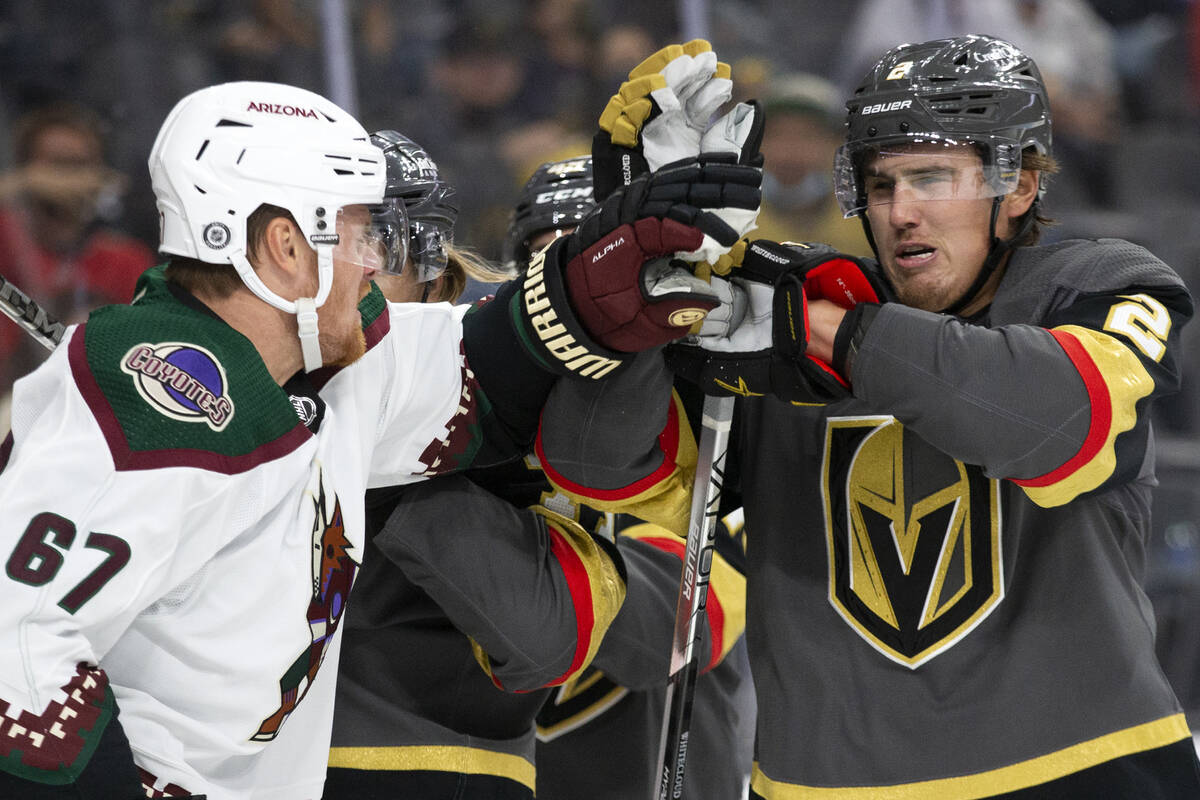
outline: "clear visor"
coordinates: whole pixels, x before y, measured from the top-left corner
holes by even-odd
[[[404,233],[407,229],[406,212],[401,204],[387,204],[360,208],[369,209],[369,213],[356,215],[351,225],[344,229],[342,223],[345,208],[339,214],[339,241],[334,251],[335,256],[345,261],[356,264],[365,270],[397,274],[401,272],[408,254],[408,242]]]
[[[860,141],[845,144],[837,150],[834,163],[835,192],[844,217],[851,217],[869,208],[898,202],[981,199],[1005,195],[1016,188],[1020,172],[1020,148],[1015,141],[994,137],[973,137],[969,140],[922,134],[881,145]]]
[[[409,225],[410,236],[409,253],[416,268],[416,280],[423,283],[434,280],[446,270],[448,259],[447,248],[453,241],[452,228],[443,222],[424,220],[412,220]]]

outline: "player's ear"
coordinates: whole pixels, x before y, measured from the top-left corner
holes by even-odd
[[[1021,169],[1017,185],[1005,198],[1006,214],[1010,219],[1016,219],[1028,211],[1037,195],[1041,171]]]
[[[282,215],[270,220],[264,229],[261,246],[266,262],[286,274],[288,280],[298,280],[305,281],[309,279],[306,267],[308,260],[304,257],[311,249],[305,240],[302,232],[294,222]]]
[[[285,297],[300,296],[315,276],[305,253],[311,251],[301,231],[295,223],[283,216],[276,216],[269,220],[262,229],[253,249],[252,263],[259,276],[270,289]]]

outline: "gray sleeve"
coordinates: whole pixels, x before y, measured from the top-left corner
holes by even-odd
[[[1041,476],[1060,466],[1080,450],[1089,430],[1091,410],[1086,386],[1066,354],[1045,328],[1016,324],[991,329],[962,322],[954,318],[891,303],[883,305],[868,329],[853,364],[852,384],[855,396],[880,413],[891,414],[932,445],[962,461],[982,465],[989,477],[1018,478]]]
[[[458,629],[477,642],[489,656],[494,676],[509,690],[533,690],[568,672],[578,643],[576,617],[569,586],[551,548],[544,519],[527,510],[517,508],[458,476],[448,476],[407,487],[404,496],[374,541],[381,551],[433,599]]]
[[[619,685],[635,691],[666,684],[670,663],[670,655],[679,585],[681,562],[678,557],[642,542],[618,536],[617,540],[627,572],[627,592],[624,604],[606,635],[593,661],[594,665]],[[707,652],[709,638],[705,625],[700,652]]]
[[[559,380],[552,390],[543,412],[540,439],[542,454],[558,474],[583,487],[605,490],[625,487],[653,472],[663,461],[657,438],[666,425],[671,396],[672,375],[666,368],[660,349],[639,354],[626,370],[604,381]]]

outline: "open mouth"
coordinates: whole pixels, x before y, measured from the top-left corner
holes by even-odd
[[[936,248],[920,243],[909,243],[897,246],[894,250],[897,264],[904,267],[916,267],[928,263],[936,255]]]

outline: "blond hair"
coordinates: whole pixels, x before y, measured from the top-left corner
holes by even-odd
[[[468,248],[451,244],[446,246],[447,256],[447,266],[441,277],[440,285],[430,294],[428,301],[432,302],[445,301],[454,302],[463,294],[469,278],[484,283],[497,283],[514,277],[510,272],[488,261],[475,251]]]

